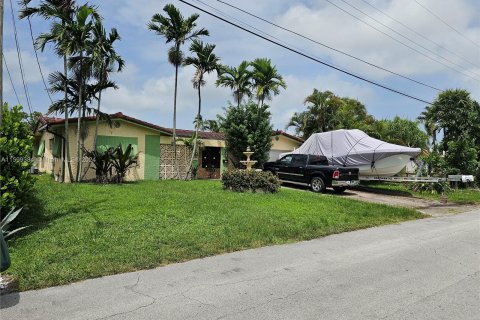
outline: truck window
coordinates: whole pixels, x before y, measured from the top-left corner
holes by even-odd
[[[294,156],[293,154],[292,164],[297,165],[305,165],[306,163],[307,157],[306,155],[296,154]]]
[[[279,160],[280,163],[285,164],[290,164],[292,161],[292,155],[289,155],[285,156]]]
[[[326,157],[322,156],[310,155],[309,162],[310,165],[328,165],[328,161]]]

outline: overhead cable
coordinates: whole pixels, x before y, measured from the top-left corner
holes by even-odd
[[[280,43],[260,34],[250,30],[235,23],[221,17],[205,9],[199,7],[187,1],[183,0],[178,0],[181,2],[198,10],[218,19],[227,23],[237,28],[254,35],[260,38],[283,48],[287,50],[302,56],[308,59],[316,62],[341,72],[358,79],[389,91],[409,98],[417,101],[431,105],[432,103],[422,99],[389,87],[381,84],[377,82],[370,80],[347,71],[341,68],[336,67],[319,59],[307,54],[291,48],[288,46]]]
[[[217,1],[244,13],[278,28],[300,37],[314,43],[336,52],[371,66],[378,69],[394,75],[405,79],[429,88],[439,91],[442,90],[434,86],[414,79],[409,77],[390,70],[367,61],[345,52],[320,42],[304,35],[282,26],[274,23],[266,19],[245,10],[236,6],[221,0],[217,0]]]

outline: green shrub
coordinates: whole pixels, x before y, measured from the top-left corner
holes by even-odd
[[[262,191],[266,193],[277,193],[280,187],[280,182],[276,176],[269,172],[250,171],[242,170],[236,170],[230,170],[224,173],[222,177],[223,188],[229,190],[240,192],[253,192]]]
[[[22,106],[16,106],[9,109],[6,102],[3,107],[3,117],[2,124],[0,128],[0,191],[1,195],[0,200],[0,207],[4,213],[15,207],[21,207],[26,206],[30,198],[35,179],[29,173],[32,164],[33,136],[28,123],[26,114],[22,110]]]

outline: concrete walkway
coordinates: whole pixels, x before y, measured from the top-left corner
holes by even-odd
[[[331,319],[480,319],[480,210],[457,215],[426,219],[336,235],[300,243],[255,249],[182,263],[155,269],[89,280],[67,286],[50,288],[2,297],[1,319],[70,319]]]

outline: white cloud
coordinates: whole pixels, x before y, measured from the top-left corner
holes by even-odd
[[[276,19],[279,24],[292,28],[296,31],[326,44],[397,72],[407,75],[428,75],[442,72],[457,77],[462,77],[444,66],[425,57],[398,43],[348,15],[328,3],[325,7],[317,8],[310,8],[303,5],[292,6],[286,13]],[[444,30],[445,26],[427,13],[413,1],[376,1],[375,5],[389,15],[402,22],[431,40],[443,45],[468,60],[475,61],[480,64],[478,50],[472,50],[472,44],[462,39],[451,29]],[[450,1],[448,6],[438,1],[429,1],[423,0],[424,4],[442,16],[448,17],[449,21],[464,33],[469,35],[480,34],[480,26],[468,27],[476,18],[475,9],[464,1]],[[351,2],[355,6],[405,36],[409,38],[452,61],[463,66],[465,70],[474,71],[471,65],[437,47],[388,18],[379,12],[358,1]],[[380,77],[386,77],[384,73],[340,55],[305,42],[308,49],[323,54],[330,54],[335,62],[362,73]],[[339,1],[333,1],[339,6],[394,37],[429,56],[433,55],[375,22]],[[434,59],[450,64],[440,58],[436,57]],[[289,36],[292,42],[294,37]]]

